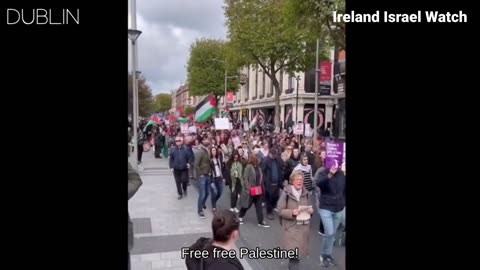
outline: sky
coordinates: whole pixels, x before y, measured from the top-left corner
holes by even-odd
[[[223,8],[224,0],[136,0],[137,27],[142,33],[137,41],[138,49],[138,69],[146,79],[151,88],[154,95],[160,93],[169,93],[171,89],[176,89],[187,80],[186,66],[189,56],[190,45],[199,37],[226,39],[225,17]],[[129,44],[129,71],[131,71],[131,49]],[[131,13],[129,0],[129,28],[131,28]]]

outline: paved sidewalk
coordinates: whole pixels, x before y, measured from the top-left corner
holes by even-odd
[[[181,200],[177,200],[176,188],[174,178],[168,167],[168,159],[153,159],[153,152],[146,152],[142,158],[143,163],[139,170],[142,178],[143,184],[137,193],[129,202],[129,210],[134,226],[135,240],[131,258],[132,270],[157,270],[161,269],[172,270],[186,269],[185,262],[180,255],[180,249],[191,245],[200,237],[211,237],[211,223],[212,215],[209,211],[205,211],[206,219],[200,219],[197,214],[197,206],[198,192],[190,185],[188,189],[188,196]],[[241,260],[246,270],[252,269],[245,260]]]

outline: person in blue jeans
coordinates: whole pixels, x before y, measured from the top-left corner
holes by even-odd
[[[198,179],[198,188],[199,192],[198,207],[198,213],[201,219],[205,218],[205,216],[203,210],[206,209],[206,202],[209,195],[209,187],[211,184],[211,177],[208,175],[200,175]]]
[[[206,209],[205,203],[208,197],[209,193],[209,187],[211,183],[211,161],[209,148],[210,144],[210,140],[206,137],[202,140],[202,144],[199,148],[194,159],[194,165],[195,173],[198,177],[199,198],[198,199],[198,213],[200,218],[205,218],[203,210]]]
[[[216,208],[216,203],[222,195],[224,183],[225,168],[225,164],[223,160],[223,157],[220,151],[216,147],[212,147],[210,151],[210,155],[212,176],[212,182],[210,185],[211,200],[212,208],[213,213],[215,214]]]
[[[319,174],[317,180],[317,185],[320,189],[319,212],[324,229],[324,233],[321,251],[320,261],[323,267],[327,267],[330,265],[337,265],[332,255],[333,247],[338,227],[342,219],[345,206],[345,175],[336,162],[331,168],[327,169]]]

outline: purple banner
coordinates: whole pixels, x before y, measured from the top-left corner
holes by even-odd
[[[326,145],[326,160],[325,164],[326,168],[331,168],[337,161],[337,163],[339,167],[340,168],[344,160],[343,158],[344,152],[344,142],[327,142]]]

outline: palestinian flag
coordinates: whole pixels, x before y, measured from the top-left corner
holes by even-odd
[[[258,118],[259,118],[258,114],[256,115],[255,115],[251,122],[249,128],[250,126],[250,129],[256,126],[257,122],[258,122]]]
[[[179,117],[177,120],[178,122],[182,124],[187,123],[191,120],[189,117]]]
[[[158,114],[157,113],[153,114],[151,118],[147,124],[147,126],[146,124],[143,131],[146,132],[148,126],[152,125],[156,125],[160,123],[161,120]]]
[[[209,95],[201,102],[196,106],[195,117],[195,122],[199,122],[200,123],[204,122],[210,118],[215,111],[216,109],[216,103],[214,95]]]

